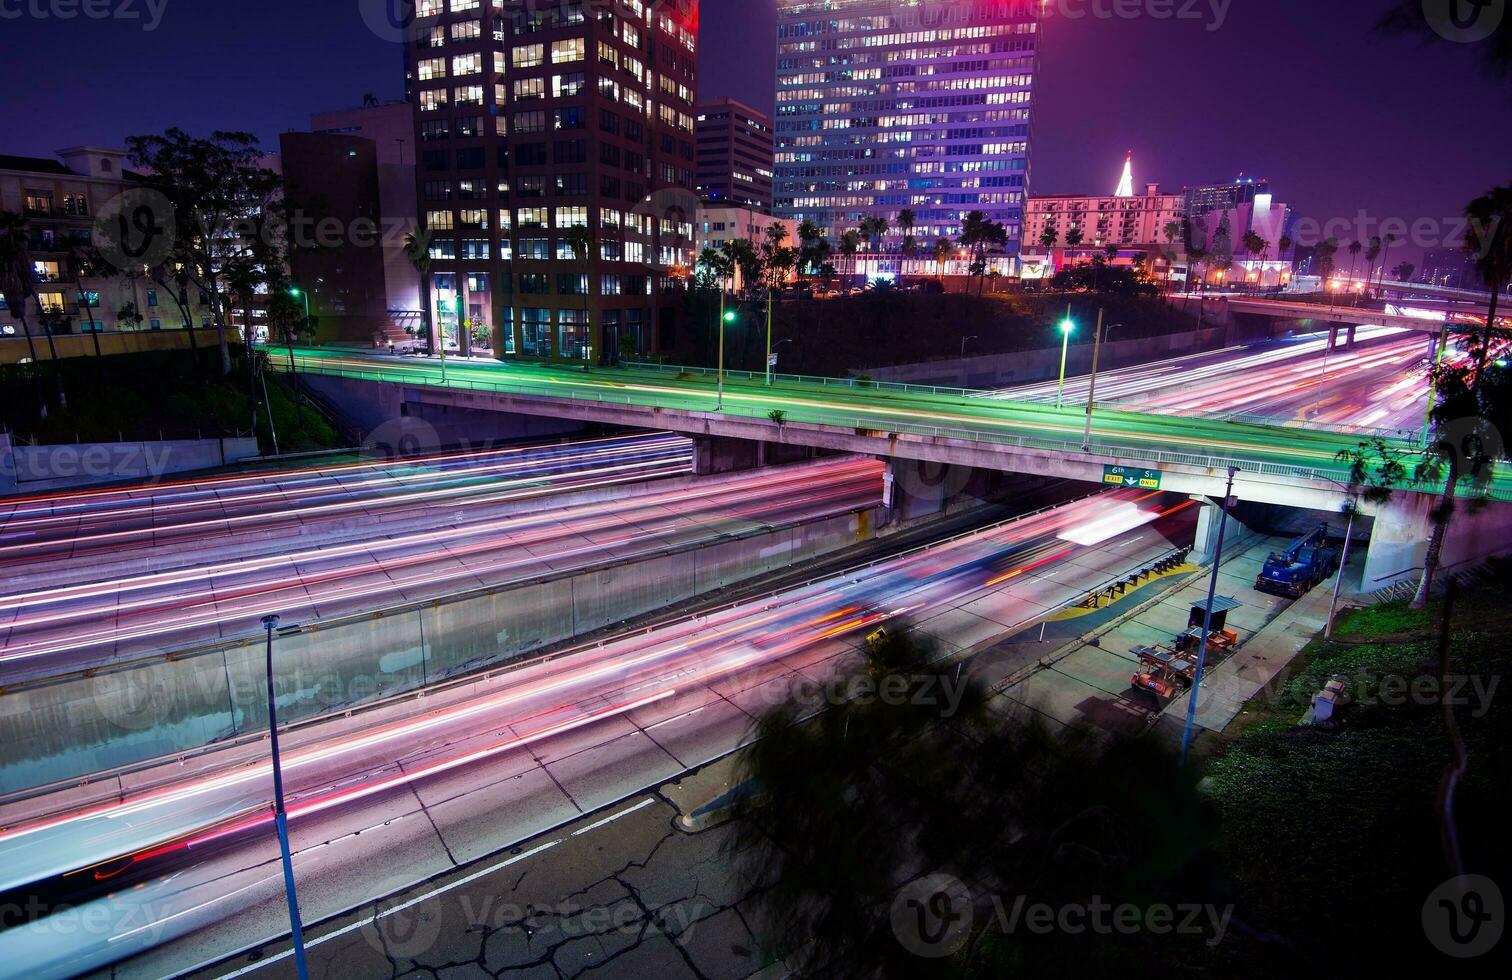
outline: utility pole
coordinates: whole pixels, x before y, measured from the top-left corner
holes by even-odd
[[[274,785],[274,812],[277,835],[279,840],[287,903],[290,917],[293,948],[297,973],[300,980],[308,980],[308,975],[301,918],[298,905],[287,827],[287,819],[281,771],[273,666],[273,633],[281,618],[276,615],[267,615],[261,620],[266,632],[267,693],[271,754]]]
[[[1083,452],[1090,451],[1090,446],[1097,374],[1099,364],[1100,348],[1103,337],[1105,310],[1100,307],[1094,339],[1094,350],[1091,373],[1089,381],[1089,392],[1086,413],[1083,446]]]
[[[1195,671],[1181,743],[1180,762],[1184,766],[1191,739],[1212,622],[1212,608],[1215,597],[1225,538],[1227,513],[1238,468],[1230,466],[1228,470],[1228,480],[1221,508],[1220,524],[1215,551]]]
[[[1324,634],[1324,640],[1331,640],[1334,624],[1334,619],[1349,555],[1353,526],[1358,508],[1358,500],[1353,498],[1348,503],[1349,515],[1344,542],[1342,547],[1339,567],[1333,592]]]

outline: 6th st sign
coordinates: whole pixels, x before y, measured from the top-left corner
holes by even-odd
[[[1104,484],[1138,488],[1158,491],[1161,485],[1161,471],[1157,469],[1141,469],[1118,466],[1105,466],[1103,480]]]

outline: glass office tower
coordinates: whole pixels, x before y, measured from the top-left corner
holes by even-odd
[[[896,217],[905,207],[915,213],[914,235],[924,248],[937,238],[958,236],[963,214],[976,209],[1008,227],[1010,254],[1017,254],[1028,182],[1033,86],[1037,69],[1041,4],[1036,0],[779,0],[777,60],[775,214],[797,220],[812,219],[833,239],[868,216],[884,216],[894,225],[885,245],[890,249],[902,240]]]

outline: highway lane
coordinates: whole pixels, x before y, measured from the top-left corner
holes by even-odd
[[[762,419],[780,410],[788,421],[844,427],[944,435],[987,442],[1035,440],[1034,445],[1080,453],[1084,421],[1084,408],[974,397],[958,392],[881,387],[838,380],[832,383],[786,379],[768,388],[757,375],[747,379],[733,374],[726,377],[723,414]],[[419,358],[393,358],[306,348],[296,354],[302,371],[464,389],[581,400],[606,406],[629,404],[702,413],[717,411],[714,377],[689,371],[605,368],[588,371],[519,362],[449,366],[444,382],[438,365]],[[1269,464],[1346,481],[1349,469],[1336,458],[1340,451],[1356,448],[1358,435],[1304,427],[1299,428],[1106,409],[1097,413],[1093,443],[1104,450],[1152,450],[1237,461],[1241,466]],[[1489,490],[1498,499],[1512,498],[1512,478],[1498,472]]]
[[[275,535],[304,536],[328,531],[342,521],[364,528],[430,515],[438,508],[469,508],[691,473],[692,447],[686,439],[661,432],[564,443],[430,454],[396,461],[383,460],[270,471],[264,470],[194,479],[0,499],[0,577],[30,574],[29,564],[61,557],[116,561],[135,547],[192,549],[207,543],[221,549],[244,537],[263,541]]]
[[[1405,438],[1423,427],[1428,400],[1427,343],[1422,335],[1395,328],[1361,328],[1355,350],[1327,350],[1327,334],[1306,335],[1266,344],[1246,345],[1099,372],[1096,391],[1099,406],[1204,418],[1235,418],[1289,427],[1326,426],[1339,432],[1386,433]],[[995,391],[990,398],[1054,404],[1059,383],[1052,381]],[[1066,379],[1065,403],[1084,407],[1088,394],[1089,374]]]
[[[564,657],[449,685],[427,697],[289,732],[284,755],[302,906],[309,921],[502,848],[730,751],[747,739],[754,715],[798,691],[813,708],[838,695],[825,684],[858,658],[862,635],[882,623],[906,617],[950,652],[1009,633],[1191,539],[1195,508],[1177,496],[1114,490],[924,550],[693,618],[674,621]],[[255,742],[204,758],[12,805],[0,812],[0,901],[83,904],[0,932],[0,959],[36,978],[75,972],[167,943],[164,948],[122,965],[115,976],[161,976],[286,930],[268,815],[269,771]],[[62,944],[55,939],[79,915],[98,923]]]
[[[266,541],[258,554],[221,558],[214,544],[174,553],[190,562],[108,574],[95,570],[37,587],[38,573],[15,579],[0,593],[0,680],[12,682],[205,645],[257,633],[260,617],[275,608],[289,622],[312,624],[341,615],[484,588],[494,588],[603,563],[624,562],[765,527],[802,522],[880,505],[883,464],[871,459],[846,457],[642,489],[634,495],[519,514],[504,509],[428,510],[424,527],[398,530],[375,524],[363,536],[334,542],[310,536],[305,526],[299,539]],[[58,558],[58,562],[77,570],[76,558]]]

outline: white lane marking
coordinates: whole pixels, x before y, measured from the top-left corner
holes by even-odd
[[[308,949],[371,924],[380,919],[407,909],[436,896],[448,892],[547,850],[563,841],[558,838],[430,891],[401,904],[373,914],[332,932],[323,935],[305,944]],[[229,980],[246,975],[271,964],[293,956],[293,947],[217,978],[217,980]]]
[[[575,837],[597,829],[650,805],[655,802],[654,798],[649,797],[635,805],[589,825],[572,832],[570,836]]]

